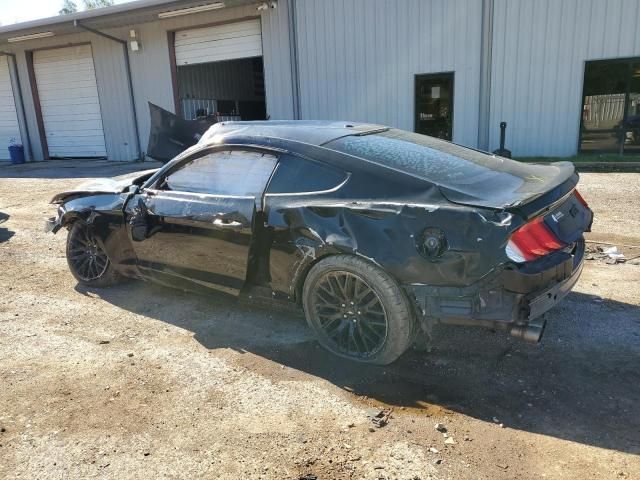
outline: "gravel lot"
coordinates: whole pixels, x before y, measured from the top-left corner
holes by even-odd
[[[310,473],[321,479],[640,479],[640,265],[608,263],[590,260],[574,292],[551,312],[543,344],[534,347],[492,331],[443,326],[436,330],[437,346],[429,353],[411,351],[391,367],[368,367],[337,360],[317,347],[300,315],[251,307],[219,295],[199,296],[133,281],[109,290],[85,290],[69,274],[64,255],[65,233],[55,236],[42,232],[42,219],[52,214],[49,197],[90,177],[112,176],[136,169],[130,164],[55,162],[0,169],[0,213],[10,216],[0,227],[0,478],[156,478],[299,479]],[[591,239],[640,246],[640,174],[594,174],[582,174],[581,191],[597,214]],[[393,407],[388,426],[373,429],[368,415],[373,407]],[[441,422],[455,443],[450,444],[433,426]],[[626,255],[640,254],[640,249],[624,248]]]

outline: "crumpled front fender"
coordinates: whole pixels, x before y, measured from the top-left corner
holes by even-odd
[[[102,194],[75,198],[60,204],[57,211],[57,215],[46,220],[45,223],[45,231],[49,231],[55,234],[62,228],[78,220],[82,221],[87,224],[92,224],[102,213],[109,214],[115,211],[121,211],[128,194]]]

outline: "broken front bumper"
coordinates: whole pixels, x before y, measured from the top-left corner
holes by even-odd
[[[537,319],[563,299],[576,283],[582,271],[584,260],[585,243],[581,238],[570,251],[557,252],[538,262],[523,266],[512,266],[493,273],[482,281],[467,287],[437,287],[425,285],[411,285],[404,287],[415,299],[425,318],[441,323],[480,326],[505,329],[522,328],[532,326],[543,330],[544,322]]]
[[[55,234],[63,227],[63,218],[66,211],[64,205],[59,205],[57,209],[56,215],[45,219],[43,227],[45,232],[47,233],[51,232]]]

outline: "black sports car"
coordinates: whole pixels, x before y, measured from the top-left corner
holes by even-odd
[[[211,287],[232,293],[298,304],[322,345],[340,356],[386,365],[400,356],[418,337],[427,342],[434,323],[465,324],[505,329],[526,340],[539,341],[546,321],[540,317],[574,287],[583,266],[584,232],[590,229],[593,214],[575,188],[579,178],[571,163],[525,164],[479,152],[433,138],[377,125],[330,122],[268,122],[219,123],[208,130],[201,140],[160,169],[97,182],[55,196],[51,203],[59,204],[57,217],[47,220],[50,231],[68,228],[67,253],[69,268],[79,283],[103,288],[124,277],[148,279],[175,286]]]

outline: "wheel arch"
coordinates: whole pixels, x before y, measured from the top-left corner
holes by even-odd
[[[304,265],[297,276],[294,280],[294,288],[295,300],[298,305],[302,305],[302,292],[309,273],[313,267],[321,261],[330,257],[341,256],[350,256],[358,258],[385,271],[389,275],[391,276],[400,284],[396,278],[381,265],[374,260],[358,252],[339,247],[335,247],[330,250],[324,250],[322,254],[317,256],[311,261]]]

